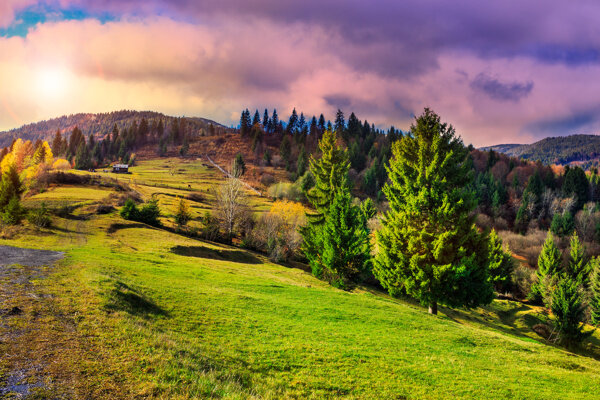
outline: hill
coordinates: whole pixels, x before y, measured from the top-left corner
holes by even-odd
[[[94,398],[99,399],[152,398],[391,398],[456,399],[513,398],[541,399],[554,398],[587,399],[597,396],[600,362],[591,357],[598,352],[598,333],[589,338],[587,357],[557,348],[535,333],[533,327],[548,320],[540,307],[499,299],[488,306],[469,311],[440,308],[440,316],[430,316],[424,308],[412,302],[393,299],[373,287],[359,287],[352,291],[337,290],[298,268],[276,264],[254,252],[179,235],[174,231],[125,221],[119,216],[116,189],[97,185],[56,185],[23,201],[28,208],[44,200],[51,208],[69,202],[74,211],[53,216],[53,227],[37,230],[24,225],[1,243],[14,246],[66,252],[64,260],[52,268],[17,267],[1,270],[0,293],[7,300],[2,309],[20,311],[4,318],[0,330],[0,353],[11,355],[0,359],[0,390],[4,381],[11,382],[18,371],[40,398]],[[143,161],[132,169],[132,175],[117,178],[130,183],[146,198],[155,195],[168,220],[178,195],[188,194],[188,183],[205,196],[193,204],[195,218],[212,205],[206,188],[222,179],[219,172],[197,160],[164,159]],[[116,207],[107,214],[97,212],[99,205]],[[169,163],[178,163],[175,175],[171,177]],[[252,203],[271,201],[253,196]]]
[[[108,113],[83,113],[67,115],[52,119],[29,124],[8,131],[0,132],[0,148],[10,145],[13,140],[17,138],[34,141],[39,139],[50,141],[58,130],[69,133],[77,126],[86,137],[93,133],[95,137],[100,138],[112,131],[115,123],[119,130],[129,128],[134,122],[138,123],[145,118],[150,124],[163,118],[166,127],[169,120],[176,118],[158,112],[122,110]],[[208,129],[209,123],[216,127],[222,127],[222,125],[204,118],[191,117],[186,119],[188,128],[193,133]]]
[[[538,160],[546,164],[562,164],[579,163],[597,159],[600,155],[600,135],[572,135],[561,137],[550,137],[531,144],[503,144],[482,148],[482,150],[492,150],[512,156],[534,161]]]

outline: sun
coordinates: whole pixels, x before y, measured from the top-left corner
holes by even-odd
[[[69,84],[69,78],[68,69],[61,67],[49,67],[47,68],[43,68],[38,71],[36,84],[37,84],[38,94],[46,98],[60,98],[67,92]]]

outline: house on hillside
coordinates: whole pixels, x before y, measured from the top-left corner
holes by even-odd
[[[115,164],[114,166],[113,164],[112,171],[114,173],[129,173],[128,168],[130,167],[126,164]]]

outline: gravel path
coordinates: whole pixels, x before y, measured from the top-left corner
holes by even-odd
[[[0,266],[8,266],[16,264],[34,267],[37,266],[49,265],[61,259],[65,253],[45,250],[37,250],[20,248],[0,245]]]

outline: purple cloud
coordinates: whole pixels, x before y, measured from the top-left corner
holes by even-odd
[[[517,102],[530,94],[534,87],[534,83],[530,81],[524,83],[518,82],[503,82],[484,73],[479,73],[470,85],[472,88],[485,94],[491,98],[500,101],[508,101]]]

